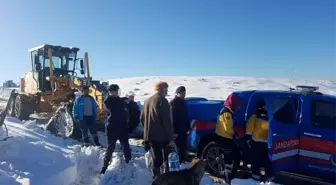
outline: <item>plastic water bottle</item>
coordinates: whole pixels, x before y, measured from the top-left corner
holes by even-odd
[[[169,171],[179,171],[180,169],[179,155],[178,154],[176,150],[177,149],[173,149],[169,155],[168,158]]]
[[[153,161],[151,153],[148,151],[145,153],[145,157],[146,167],[149,168],[151,167]]]

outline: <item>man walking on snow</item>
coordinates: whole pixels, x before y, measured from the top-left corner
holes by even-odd
[[[176,89],[176,95],[175,97],[170,103],[172,114],[173,125],[174,129],[174,133],[177,134],[176,143],[178,150],[179,148],[178,154],[179,152],[180,163],[184,163],[186,160],[186,156],[187,156],[186,152],[187,144],[187,134],[190,129],[190,121],[188,116],[188,112],[185,99],[184,99],[186,95],[186,88],[183,86],[181,86]]]
[[[116,141],[118,140],[122,146],[125,160],[127,164],[131,159],[131,153],[127,128],[127,114],[126,104],[124,100],[119,97],[119,86],[115,84],[111,84],[108,89],[109,93],[109,97],[104,101],[105,108],[109,110],[109,115],[108,122],[106,126],[107,144],[108,142],[107,151],[104,158],[104,164],[101,173],[104,174],[108,166],[110,161],[116,145]]]
[[[168,172],[168,156],[170,151],[169,146],[174,147],[175,145],[173,139],[173,127],[172,125],[170,108],[168,100],[166,98],[168,90],[168,84],[165,82],[160,82],[155,85],[155,94],[146,100],[143,107],[140,118],[142,124],[144,128],[144,138],[145,148],[148,148],[148,144],[150,147],[150,151],[153,158],[152,171],[153,179],[161,174],[160,168],[163,164],[164,172]]]
[[[83,95],[77,98],[74,103],[73,110],[73,116],[80,124],[82,135],[82,137],[85,143],[90,143],[88,133],[89,130],[97,146],[101,146],[98,139],[97,133],[95,127],[95,123],[97,111],[97,104],[93,97],[89,95],[89,88],[88,86],[84,86],[82,92],[83,90]]]

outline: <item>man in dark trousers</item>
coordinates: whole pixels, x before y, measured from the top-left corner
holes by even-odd
[[[134,95],[132,94],[128,96],[128,99],[127,106],[129,113],[129,120],[128,131],[131,135],[136,128],[140,122],[140,112],[139,108],[137,104],[134,100]]]
[[[246,128],[246,133],[245,138],[251,147],[252,155],[251,172],[252,170],[252,179],[259,181],[266,181],[270,182],[274,180],[274,175],[272,169],[272,162],[268,154],[268,114],[266,106],[266,103],[264,99],[259,99],[256,105],[256,111],[249,119]],[[262,166],[265,170],[265,176],[261,176],[260,170]],[[284,117],[289,115],[288,114],[284,114]]]
[[[165,82],[160,82],[155,85],[155,94],[146,100],[142,109],[140,119],[143,125],[144,129],[144,138],[145,148],[148,148],[148,144],[150,146],[150,150],[153,160],[152,167],[152,171],[153,179],[161,174],[160,168],[163,164],[164,172],[168,172],[168,156],[170,151],[169,147],[174,147],[175,145],[173,139],[173,127],[172,125],[170,108],[168,100],[166,98],[168,90],[168,84]]]
[[[109,115],[108,122],[106,126],[107,144],[107,151],[104,158],[104,164],[101,173],[105,173],[110,161],[116,145],[116,141],[118,140],[122,146],[125,160],[127,164],[131,159],[131,152],[129,143],[128,138],[129,140],[127,129],[127,111],[125,101],[119,97],[119,86],[115,84],[111,84],[108,89],[109,93],[109,97],[104,101],[105,108],[109,111]]]
[[[173,125],[174,129],[174,133],[177,134],[176,143],[176,145],[179,151],[178,150],[180,161],[180,163],[184,163],[186,160],[187,156],[186,152],[187,144],[187,134],[190,129],[190,120],[189,120],[187,107],[185,99],[184,99],[186,95],[186,88],[183,86],[181,86],[176,89],[176,95],[175,97],[170,103],[172,114]]]
[[[73,108],[73,115],[74,119],[78,121],[80,124],[82,135],[82,137],[85,143],[90,143],[88,133],[89,130],[97,146],[101,146],[98,139],[97,133],[95,127],[95,123],[97,111],[97,104],[93,97],[89,95],[89,88],[88,86],[84,86],[82,90],[83,94],[83,95],[77,98],[74,103]]]

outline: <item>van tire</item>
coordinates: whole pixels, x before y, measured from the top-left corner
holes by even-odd
[[[225,174],[224,173],[225,165],[224,161],[225,155],[226,150],[220,145],[217,142],[213,141],[214,142],[210,142],[204,149],[202,153],[202,159],[205,159],[207,162],[205,168],[207,172],[216,177],[222,178]],[[209,164],[210,161],[215,161],[213,160],[217,161],[216,166],[217,164],[217,168],[216,169],[215,165],[211,166]],[[225,154],[223,155],[216,155],[212,153],[216,151],[217,151],[221,152],[218,154]],[[219,169],[219,165],[221,165],[222,169],[222,170]]]

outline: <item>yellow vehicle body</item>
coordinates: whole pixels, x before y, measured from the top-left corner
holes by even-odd
[[[77,53],[79,48],[48,45],[43,45],[30,50],[32,63],[32,71],[26,73],[20,80],[20,90],[12,104],[10,114],[26,120],[28,119],[30,114],[35,113],[49,112],[51,113],[56,111],[62,103],[72,103],[75,99],[75,91],[82,91],[83,86],[86,85],[90,87],[90,95],[96,99],[98,105],[97,120],[99,122],[105,121],[106,115],[103,109],[103,100],[107,93],[103,86],[97,86],[97,82],[96,84],[91,83],[92,79],[90,75],[88,53],[85,51],[85,63],[86,71],[84,67],[83,59],[79,60],[77,57]],[[76,70],[79,70],[83,76],[79,77],[77,74]],[[80,69],[77,69],[76,62],[80,62]]]

